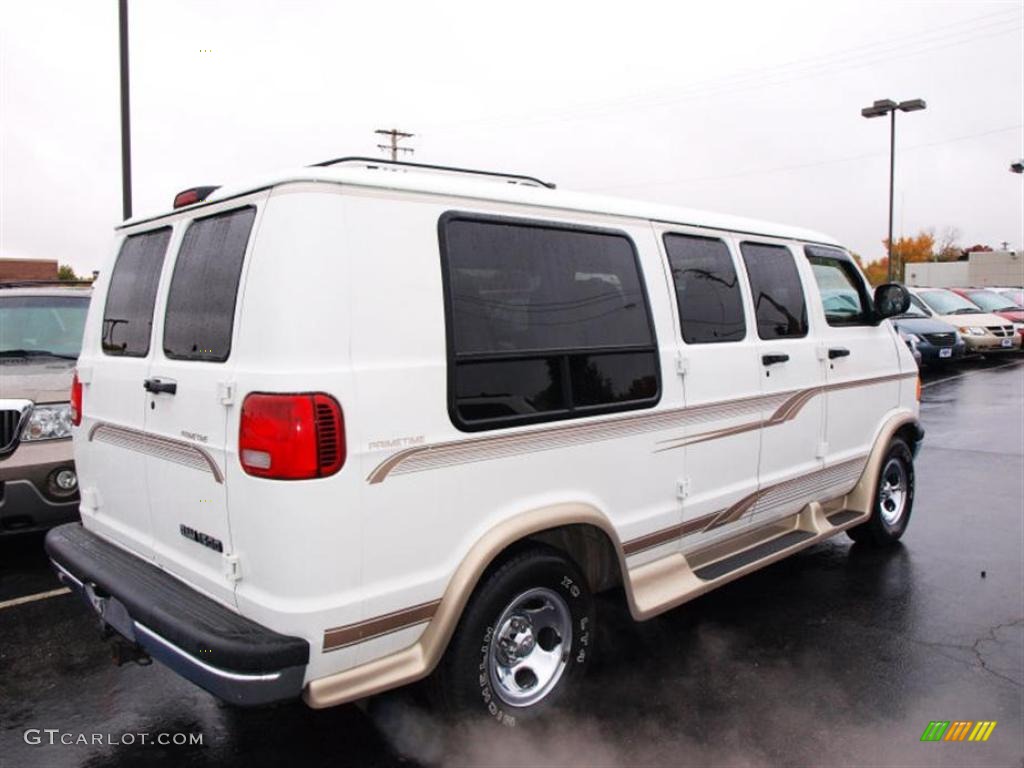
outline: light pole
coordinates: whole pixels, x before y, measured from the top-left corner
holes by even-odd
[[[895,158],[895,120],[897,111],[909,112],[922,110],[926,109],[926,102],[922,99],[915,99],[904,101],[898,103],[889,99],[875,100],[874,104],[861,110],[862,116],[866,118],[882,117],[887,114],[891,115],[890,136],[890,163],[889,196],[888,243],[888,282],[893,281],[893,209]]]
[[[119,0],[119,39],[121,130],[122,199],[123,218],[127,221],[132,215],[131,158],[130,125],[128,24],[128,0]]]

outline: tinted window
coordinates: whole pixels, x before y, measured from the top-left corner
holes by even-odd
[[[575,407],[599,406],[604,404],[646,400],[657,396],[658,388],[655,352],[645,352],[573,356],[570,360],[570,369],[572,385],[572,400]]]
[[[743,305],[736,272],[728,248],[721,240],[672,234],[666,234],[665,245],[674,281],[683,338],[688,343],[709,343],[742,340],[746,332]]]
[[[788,247],[746,242],[741,244],[741,250],[751,286],[759,337],[766,340],[784,338],[804,337],[808,331],[806,304],[796,264]]]
[[[480,352],[542,350],[651,344],[652,337],[631,241],[623,236],[589,232],[456,219],[449,222],[446,230],[455,348],[459,354]]]
[[[620,234],[486,218],[447,217],[442,223],[442,244],[451,363],[449,374],[453,402],[449,405],[456,425],[467,430],[568,417],[653,404],[659,396],[658,364],[649,312],[632,241]]]
[[[806,246],[805,251],[818,285],[827,322],[833,326],[864,324],[868,323],[870,302],[862,279],[855,266],[847,255],[841,250],[817,246]]]
[[[172,229],[167,227],[149,232],[130,236],[125,239],[111,275],[104,312],[101,345],[105,354],[135,357],[145,357],[149,351],[154,305],[160,274]]]
[[[186,232],[176,261],[167,301],[164,334],[164,352],[170,358],[195,360],[224,361],[229,356],[238,284],[244,255],[255,214],[255,208],[249,207],[193,221]]]
[[[515,418],[567,410],[562,374],[563,360],[559,357],[522,360],[484,361],[460,363],[456,380],[456,407],[461,418],[467,422]]]

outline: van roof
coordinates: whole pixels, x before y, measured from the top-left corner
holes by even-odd
[[[243,183],[218,188],[202,202],[154,216],[133,217],[116,227],[123,229],[192,211],[207,205],[282,185],[303,182],[326,183],[498,202],[557,210],[600,214],[635,219],[645,219],[674,224],[835,245],[840,245],[834,238],[812,230],[748,218],[647,202],[516,183],[501,183],[509,177],[434,173],[416,167],[381,163],[372,167],[358,167],[347,165],[306,167],[275,173]]]

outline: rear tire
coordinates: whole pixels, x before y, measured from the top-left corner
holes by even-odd
[[[877,482],[877,492],[871,516],[864,523],[847,530],[847,534],[853,541],[871,546],[885,546],[893,544],[901,538],[909,523],[914,499],[915,479],[912,451],[902,438],[894,438],[883,458]]]
[[[591,660],[595,602],[576,564],[552,548],[536,548],[517,553],[486,576],[470,599],[447,650],[431,681],[432,698],[444,711],[454,714],[491,718],[510,727],[539,716],[572,693]]]

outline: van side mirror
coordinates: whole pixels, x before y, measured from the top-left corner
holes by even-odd
[[[896,283],[887,283],[878,286],[875,290],[874,297],[875,319],[877,323],[885,319],[903,314],[908,311],[911,304],[910,294],[903,285]]]

